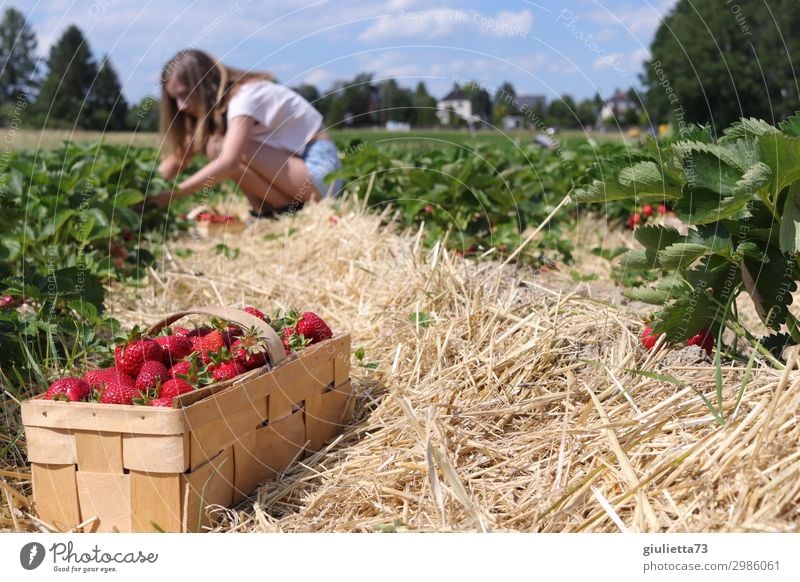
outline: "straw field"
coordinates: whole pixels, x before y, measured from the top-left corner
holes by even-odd
[[[715,401],[715,369],[699,348],[665,349],[652,354],[640,347],[643,307],[623,301],[611,283],[574,283],[565,267],[542,274],[486,257],[479,261],[462,259],[440,246],[426,250],[421,232],[401,232],[392,226],[391,209],[378,216],[347,203],[339,210],[323,202],[306,208],[299,215],[251,225],[243,234],[216,239],[182,238],[167,244],[160,267],[151,271],[146,286],[113,288],[110,309],[125,325],[150,324],[164,314],[200,304],[313,307],[338,331],[349,331],[362,359],[352,358],[352,377],[358,394],[353,422],[341,436],[316,453],[299,461],[233,509],[214,508],[218,531],[319,532],[428,531],[607,532],[784,532],[800,530],[800,380],[794,354],[782,371],[756,363],[748,374],[744,364],[722,362],[723,426],[716,420],[700,395]],[[29,472],[22,463],[0,468],[1,493],[0,525],[7,531],[47,529],[31,516]],[[230,252],[219,254],[219,242]]]

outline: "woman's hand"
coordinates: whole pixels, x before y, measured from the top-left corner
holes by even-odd
[[[165,190],[152,197],[148,197],[147,200],[148,203],[155,204],[158,208],[165,209],[168,207],[173,197],[173,193],[169,190]]]

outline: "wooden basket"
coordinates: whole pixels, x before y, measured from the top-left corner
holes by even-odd
[[[205,508],[210,505],[231,506],[244,498],[259,484],[271,478],[305,454],[319,449],[340,432],[352,413],[352,387],[349,379],[350,337],[346,334],[318,343],[286,358],[279,336],[263,321],[240,310],[205,308],[174,314],[151,328],[152,332],[188,314],[212,315],[245,327],[257,326],[267,336],[271,365],[226,382],[214,384],[175,399],[174,409],[44,400],[41,395],[21,403],[32,475],[35,510],[41,519],[62,531],[71,531],[84,522],[83,531],[155,532],[199,531],[211,523]]]

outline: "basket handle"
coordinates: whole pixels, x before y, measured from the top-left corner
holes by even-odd
[[[269,324],[259,318],[239,309],[224,307],[205,306],[173,313],[152,325],[148,330],[149,335],[155,335],[164,327],[188,315],[205,315],[222,319],[240,326],[245,329],[255,327],[266,339],[268,355],[272,366],[275,366],[286,358],[285,350],[281,339]]]

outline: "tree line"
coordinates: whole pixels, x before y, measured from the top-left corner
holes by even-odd
[[[763,0],[680,0],[659,26],[651,46],[651,57],[640,76],[642,88],[627,90],[633,106],[602,121],[598,116],[606,101],[599,95],[577,102],[567,94],[523,112],[515,103],[517,95],[511,83],[505,82],[494,91],[472,80],[456,87],[471,103],[473,115],[500,128],[508,116],[520,116],[523,126],[588,127],[602,122],[617,125],[654,125],[670,121],[679,126],[693,121],[722,128],[740,117],[759,117],[776,123],[800,109],[800,87],[794,63],[800,63],[800,11],[795,0],[769,0],[769,10],[764,10]],[[18,10],[6,8],[0,26],[0,125],[8,125],[10,120],[22,126],[108,130],[157,130],[159,108],[151,96],[132,106],[125,99],[117,73],[107,55],[96,60],[80,28],[70,25],[50,50],[44,66],[38,61],[36,35]],[[371,73],[359,73],[353,80],[338,81],[324,93],[309,84],[292,87],[322,112],[329,127],[370,126],[399,121],[417,127],[466,124],[465,120],[453,115],[444,122],[436,115],[437,99],[429,94],[423,81],[413,89],[400,86],[394,79],[376,80]],[[21,104],[25,106],[25,115],[20,115]]]

